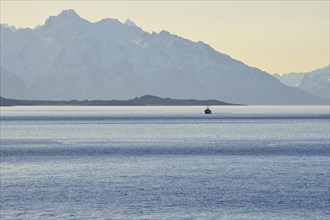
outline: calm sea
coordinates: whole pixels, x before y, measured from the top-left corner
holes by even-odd
[[[261,219],[330,219],[330,179],[329,106],[241,106],[211,107],[213,115],[203,115],[204,107],[191,107],[1,107],[1,219]]]

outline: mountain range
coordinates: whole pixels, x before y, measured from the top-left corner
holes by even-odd
[[[222,53],[215,50],[204,42],[194,42],[166,31],[147,33],[128,19],[124,24],[115,19],[106,19],[93,23],[82,18],[73,10],[64,10],[59,15],[49,17],[44,24],[33,29],[20,29],[7,25],[1,25],[1,96],[7,98],[49,100],[94,99],[127,99],[148,94],[179,99],[216,99],[231,103],[250,104],[321,104],[327,101],[298,88],[287,86],[271,75],[259,69],[249,66]]]
[[[319,97],[322,98],[329,100],[330,90],[330,72],[329,65],[326,67],[309,72],[297,73],[290,73],[282,75],[276,74],[273,75],[283,83],[289,86],[292,86],[297,87],[309,92],[314,95]]]

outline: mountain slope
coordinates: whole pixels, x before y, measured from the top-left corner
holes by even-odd
[[[2,68],[1,67],[0,76],[0,92],[1,96],[8,97],[13,97],[30,98],[32,97],[28,89],[21,78],[14,73],[8,71]]]
[[[201,42],[193,42],[165,31],[150,34],[145,32],[130,21],[124,24],[114,19],[105,19],[95,23],[90,22],[81,18],[72,10],[67,10],[56,16],[51,16],[44,25],[34,29],[18,29],[14,31],[1,25],[1,47],[2,67],[17,74],[24,82],[35,99],[126,99],[147,94],[151,94],[163,97],[186,99],[216,99],[234,103],[251,104],[316,104],[322,102],[318,98],[300,89],[285,86],[269,74],[258,69],[250,67],[226,55],[216,51],[206,44]]]
[[[307,91],[319,97],[324,98],[329,100],[330,86],[330,73],[329,66],[327,66],[327,67],[313,71],[304,75],[304,77],[298,87]]]

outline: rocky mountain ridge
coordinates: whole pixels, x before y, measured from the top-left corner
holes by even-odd
[[[283,85],[280,81],[267,73],[243,63],[215,50],[203,42],[193,42],[165,31],[149,33],[144,31],[131,21],[123,23],[115,19],[106,19],[93,23],[81,18],[74,10],[66,10],[58,15],[49,17],[45,24],[33,29],[14,29],[1,25],[1,71],[15,75],[16,80],[9,80],[1,74],[3,83],[7,84],[6,88],[24,89],[16,94],[3,88],[0,93],[9,98],[49,100],[94,99],[127,99],[148,94],[179,99],[215,99],[233,103],[252,104],[320,104],[324,101],[298,88],[294,88]]]

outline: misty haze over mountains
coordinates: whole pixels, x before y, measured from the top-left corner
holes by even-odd
[[[299,88],[290,87],[283,84],[277,79],[269,74],[256,68],[250,67],[243,63],[213,49],[208,45],[202,42],[193,42],[165,31],[149,33],[145,32],[129,20],[123,24],[115,19],[104,19],[96,23],[92,23],[79,17],[73,10],[65,10],[57,16],[52,16],[48,18],[45,24],[34,29],[16,29],[7,25],[1,25],[1,96],[8,98],[52,100],[89,99],[128,99],[148,94],[164,97],[183,99],[215,99],[232,103],[251,104],[321,104],[325,101]]]

